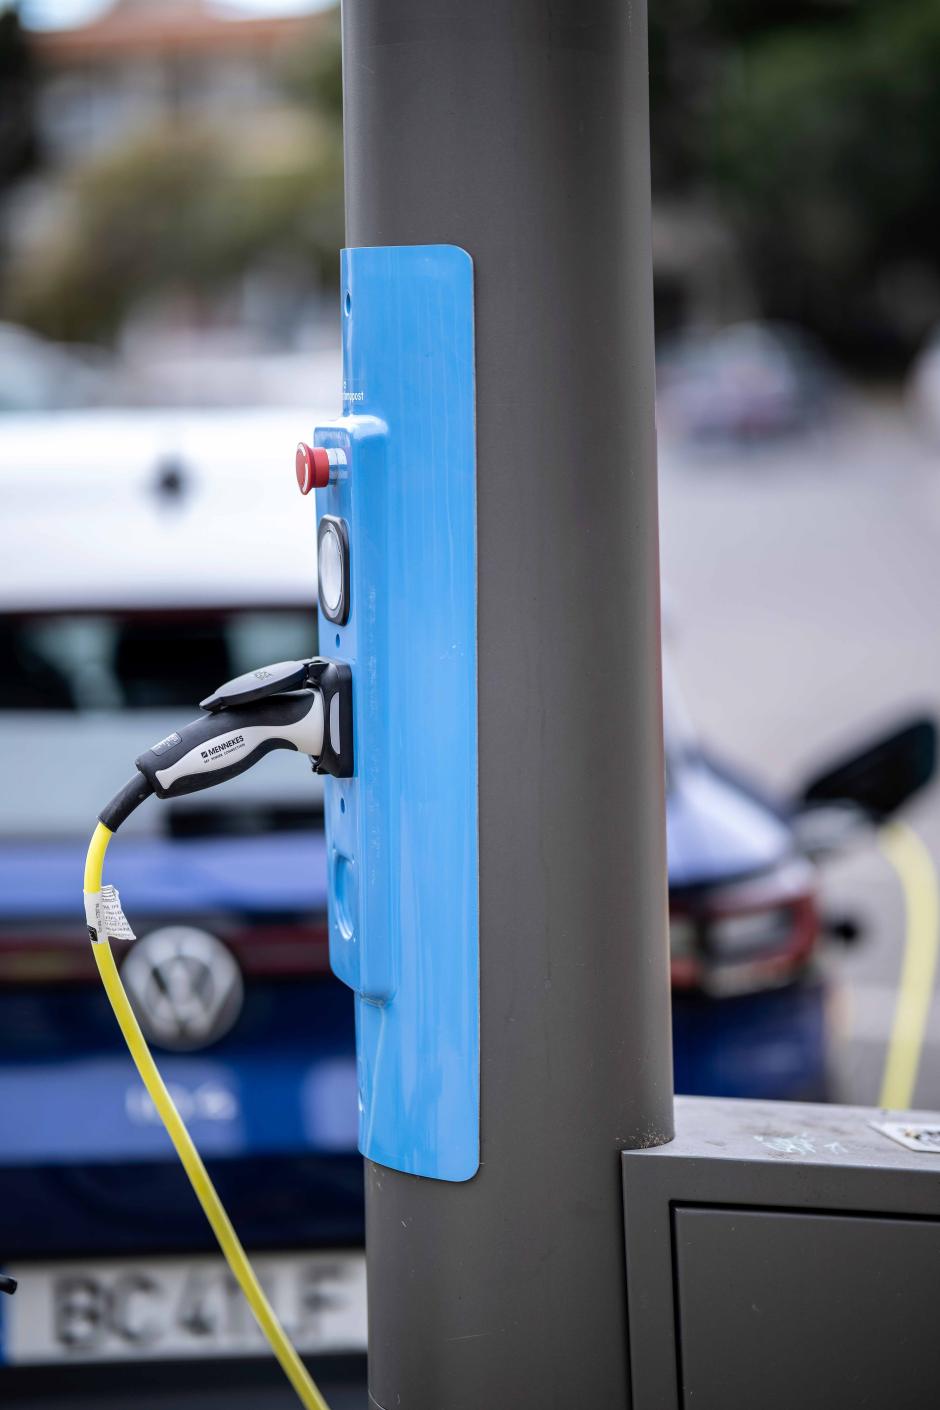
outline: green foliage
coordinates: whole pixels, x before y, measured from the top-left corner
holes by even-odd
[[[768,314],[802,319],[848,351],[863,338],[913,342],[940,310],[940,0],[823,0],[755,5],[748,0],[715,0],[706,11],[689,0],[657,20],[665,80],[654,86],[653,133],[665,108],[654,164],[663,186],[712,191],[737,228]],[[905,279],[919,290],[914,306],[903,307],[896,290]]]
[[[310,42],[301,47],[287,66],[284,76],[285,90],[297,101],[341,124],[343,111],[340,16],[338,8],[325,16],[323,21],[312,34]]]
[[[335,274],[336,253],[342,238],[342,171],[339,144],[333,131],[308,117],[297,121],[289,137],[278,131],[276,150],[267,158],[235,148],[216,133],[177,125],[157,131],[120,149],[116,155],[75,172],[71,193],[74,215],[58,236],[33,254],[8,296],[8,313],[55,338],[104,338],[116,331],[129,308],[142,297],[184,291],[197,297],[223,294],[241,274],[259,267],[288,267],[302,289]]]
[[[180,295],[195,304],[225,296],[243,276],[259,271],[278,271],[301,295],[336,277],[343,227],[340,41],[338,11],[310,27],[310,41],[292,54],[281,76],[283,97],[245,123],[227,130],[190,120],[163,125],[132,139],[104,157],[73,168],[65,177],[66,217],[9,281],[0,301],[0,316],[19,320],[54,338],[90,340],[110,339],[136,303],[163,295]]]
[[[854,228],[853,243],[862,248],[888,239],[917,242],[924,232],[910,229],[909,217],[936,198],[940,126],[940,0],[893,0],[892,6],[869,5],[851,26],[823,37],[808,31],[773,38],[747,48],[728,70],[718,111],[716,169],[723,183],[759,208],[771,221],[796,207],[803,221],[812,206],[822,202],[840,215],[836,240],[841,246],[847,229]]]
[[[766,314],[804,321],[849,354],[879,342],[907,352],[940,308],[940,0],[649,0],[654,190],[709,203],[734,227]],[[70,176],[71,213],[7,292],[0,315],[19,317],[56,336],[94,338],[112,334],[136,299],[170,290],[215,298],[253,269],[291,270],[299,285],[335,275],[336,251],[342,239],[342,190],[340,41],[338,11],[319,22],[284,65],[282,112],[266,116],[250,138],[180,124],[153,132]],[[0,20],[0,91],[24,80],[22,44],[10,15]]]

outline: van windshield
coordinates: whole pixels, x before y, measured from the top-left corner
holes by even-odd
[[[289,609],[231,613],[192,611],[157,614],[153,612],[20,615],[0,614],[0,711],[113,711],[178,707],[185,711],[226,680],[271,661],[305,658],[316,654],[316,620],[312,610]]]
[[[267,662],[312,657],[317,651],[316,615],[311,608],[232,610],[58,612],[0,614],[0,751],[0,835],[24,839],[83,838],[98,809],[131,774],[134,759],[152,743],[198,714],[199,701],[226,680]],[[160,808],[142,809],[129,821],[128,831],[153,833],[187,825],[206,812],[205,831],[240,824],[241,813],[252,810],[254,830],[265,830],[257,809],[293,809],[308,826],[320,795],[319,784],[286,753],[274,752],[258,768],[230,782],[222,800],[201,793]]]

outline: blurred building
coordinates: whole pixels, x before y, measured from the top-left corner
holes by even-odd
[[[255,18],[236,17],[208,0],[117,0],[102,16],[75,28],[36,33],[32,38],[39,74],[37,117],[40,141],[48,159],[71,162],[102,153],[165,120],[189,117],[239,125],[279,101],[275,76],[297,43],[310,44],[317,27],[325,25],[325,14]]]

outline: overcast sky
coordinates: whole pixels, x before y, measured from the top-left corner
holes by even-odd
[[[111,0],[21,0],[20,11],[24,23],[33,27],[65,27],[78,24],[109,8]],[[224,8],[248,14],[279,14],[298,13],[327,8],[332,0],[225,0]],[[0,10],[4,1],[0,0]]]

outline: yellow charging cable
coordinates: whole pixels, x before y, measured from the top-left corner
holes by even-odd
[[[275,1356],[306,1410],[328,1410],[328,1405],[306,1369],[269,1302],[212,1183],[201,1158],[161,1076],[129,1002],[106,934],[98,934],[92,945],[97,967],[113,1010],[140,1077],[166,1129],[227,1262]],[[86,895],[94,896],[101,892],[104,859],[113,831],[99,821],[91,840],[85,862],[84,887]]]
[[[906,916],[906,940],[893,1022],[879,1100],[882,1107],[898,1110],[910,1109],[913,1102],[918,1072],[933,994],[940,942],[940,892],[935,864],[929,850],[915,831],[903,823],[893,823],[883,828],[880,837],[881,850],[896,871],[904,893]]]

